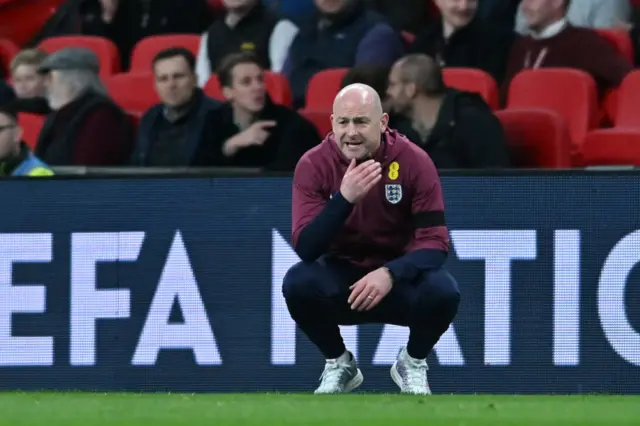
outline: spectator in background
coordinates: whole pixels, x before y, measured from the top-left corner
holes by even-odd
[[[417,37],[410,47],[410,53],[421,53],[435,58],[441,66],[478,68],[492,75],[497,82],[502,81],[509,51],[515,37],[513,30],[506,31],[498,29],[494,25],[486,24],[476,16],[478,0],[434,0],[441,13],[441,19],[430,25],[421,33]]]
[[[136,43],[145,37],[162,34],[179,33],[193,33],[202,34],[210,24],[212,19],[211,11],[207,4],[207,0],[87,0],[81,9],[82,27],[82,34],[102,36],[110,39],[118,46],[123,63],[124,70],[128,68],[130,55]]]
[[[631,6],[628,0],[577,0],[573,1],[569,0],[568,10],[566,14],[567,21],[573,26],[597,29],[618,28],[621,24],[628,23],[631,17]],[[518,33],[525,35],[529,34],[531,30],[536,31],[535,29],[530,27],[524,2],[518,8],[515,28]],[[530,2],[526,2],[529,9],[535,7]],[[564,0],[557,0],[556,3],[560,3]]]
[[[503,86],[503,96],[507,92],[509,83],[516,74],[524,69],[535,69],[543,67],[567,67],[582,70],[592,75],[598,84],[601,92],[610,87],[617,87],[632,67],[628,60],[618,53],[610,43],[591,29],[574,27],[568,22],[566,14],[571,0],[522,0],[522,6],[530,31],[528,36],[520,38],[514,45],[510,53],[505,82]]]
[[[427,152],[438,169],[452,168],[469,169],[500,168],[509,167],[508,145],[501,125],[498,119],[479,95],[460,91],[445,86],[440,68],[433,58],[418,53],[401,58],[392,68],[389,78],[388,96],[391,109],[402,117],[396,122],[390,124]]]
[[[46,59],[48,53],[35,49],[27,49],[22,51],[13,58],[10,65],[13,86],[18,98],[11,105],[16,111],[41,115],[49,114],[51,110],[45,95],[45,77],[38,72],[38,68],[42,62]]]
[[[22,134],[22,130],[18,123],[16,111],[6,106],[0,106],[0,177],[13,176],[50,176],[54,174],[49,167],[35,156],[28,146],[21,140]]]
[[[216,166],[263,168],[267,170],[292,171],[302,154],[319,143],[320,138],[314,126],[298,114],[284,106],[274,104],[269,97],[265,87],[260,61],[253,55],[248,53],[238,53],[226,57],[217,73],[225,96],[229,101],[221,109],[210,114],[209,127],[211,134],[211,147],[210,164]]]
[[[364,84],[374,89],[378,94],[383,102],[384,103],[388,85],[388,78],[391,67],[389,66],[361,65],[349,69],[341,81],[341,88],[357,83]]]
[[[288,19],[296,20],[314,11],[314,0],[261,0],[267,5],[276,12],[278,16]]]
[[[12,60],[10,66],[13,88],[18,98],[31,98],[44,97],[45,92],[44,77],[38,73],[38,68],[42,62],[46,59],[47,53],[43,51],[35,49],[26,49],[17,54]]]
[[[510,30],[515,27],[516,13],[517,13],[520,0],[483,0],[478,3],[477,17],[488,24],[495,25],[504,30]]]
[[[406,31],[414,34],[420,32],[433,19],[431,18],[427,0],[402,0],[402,4],[395,0],[366,0],[368,6],[372,8],[388,18],[393,26],[400,31]]]
[[[300,107],[304,106],[307,83],[316,72],[332,68],[346,68],[366,64],[390,65],[402,54],[403,46],[400,36],[395,32],[382,15],[367,9],[363,0],[315,0],[317,14],[310,20],[302,25],[289,50],[288,56],[282,71],[290,80],[295,106]]]
[[[156,90],[162,102],[145,113],[141,120],[132,162],[138,166],[191,166],[204,165],[200,150],[209,143],[204,134],[207,114],[220,106],[219,102],[208,97],[197,86],[195,70],[195,57],[189,50],[179,47],[167,49],[158,53],[153,62],[153,68]]]
[[[130,156],[132,141],[132,130],[127,116],[108,96],[99,76],[99,61],[95,53],[88,49],[71,47],[62,49],[50,55],[39,67],[39,72],[46,76],[46,96],[53,112],[47,116],[37,142],[36,153],[41,159],[49,164],[63,166],[75,165],[100,166],[124,164]]]
[[[222,0],[227,9],[225,15],[217,18],[202,37],[197,62],[198,85],[204,86],[214,70],[218,68],[221,60],[229,54],[240,52],[253,52],[260,61],[262,66],[269,69],[273,66],[270,56],[270,46],[273,38],[289,40],[282,47],[285,53],[280,53],[281,57],[285,55],[289,45],[298,29],[291,23],[278,25],[278,31],[274,31],[278,20],[260,0]],[[280,59],[280,68],[284,60]],[[282,30],[286,31],[283,37]]]

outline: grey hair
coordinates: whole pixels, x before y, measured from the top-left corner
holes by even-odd
[[[89,92],[105,96],[109,96],[107,91],[99,76],[90,70],[77,69],[75,70],[60,70],[59,73],[61,78],[71,89],[74,97],[86,92]]]

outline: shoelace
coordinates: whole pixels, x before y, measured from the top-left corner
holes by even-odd
[[[323,372],[320,378],[323,387],[336,387],[340,382],[342,375],[342,371],[343,367],[339,365],[336,361],[327,361]]]

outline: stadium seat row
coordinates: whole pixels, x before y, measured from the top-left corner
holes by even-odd
[[[562,116],[552,110],[529,108],[531,109],[510,109],[497,111],[496,115],[503,125],[515,167],[526,168],[566,169],[576,165],[572,155],[569,131]],[[629,165],[640,166],[640,128],[615,128],[589,131],[586,135],[581,152],[581,166],[625,166]],[[24,130],[24,140],[34,148],[45,117],[31,114],[20,114],[19,121]],[[312,111],[301,111],[302,115],[315,124],[321,132],[328,132],[331,128],[328,112]],[[139,116],[129,115],[134,126],[139,123]]]

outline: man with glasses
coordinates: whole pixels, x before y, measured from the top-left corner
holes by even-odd
[[[46,164],[36,157],[27,145],[21,140],[22,134],[22,130],[17,121],[17,115],[15,111],[6,106],[0,106],[0,177],[13,176],[49,176],[54,175],[52,171]]]

